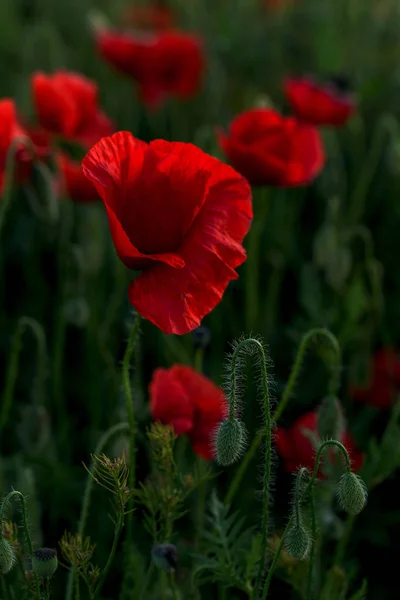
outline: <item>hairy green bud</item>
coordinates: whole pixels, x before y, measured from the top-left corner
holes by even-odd
[[[9,541],[3,538],[0,541],[0,573],[5,574],[11,570],[15,563],[15,552],[13,547]]]
[[[246,435],[245,428],[242,422],[236,418],[226,418],[220,425],[215,438],[216,461],[223,466],[227,466],[232,464],[239,460],[244,451],[246,442]]]
[[[34,551],[32,558],[32,568],[35,573],[40,577],[52,577],[57,569],[58,565],[57,553],[55,549],[45,548],[41,548]]]
[[[304,560],[308,555],[310,551],[312,543],[312,537],[310,532],[302,522],[301,522],[290,527],[285,537],[285,546],[289,555],[294,558],[300,560]]]
[[[365,506],[367,501],[367,491],[366,486],[362,479],[356,474],[352,472],[346,472],[340,478],[337,489],[337,494],[338,500],[342,508],[351,515],[355,515],[361,512]]]
[[[329,395],[323,399],[318,411],[317,424],[317,428],[319,435],[322,439],[333,439],[342,440],[345,428],[345,420],[340,402],[337,397],[333,395]]]

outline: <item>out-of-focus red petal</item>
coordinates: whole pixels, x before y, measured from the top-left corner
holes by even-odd
[[[99,200],[99,196],[96,189],[90,181],[84,176],[81,165],[80,163],[72,160],[64,153],[60,153],[57,157],[57,162],[61,178],[61,187],[72,200],[78,202],[90,202]]]
[[[76,141],[80,142],[84,146],[89,148],[98,142],[101,138],[109,136],[115,131],[115,125],[111,119],[101,111],[97,111],[92,118],[85,122],[81,129],[79,131],[76,136]]]
[[[181,367],[173,367],[170,369],[157,369],[154,373],[149,387],[150,395],[150,408],[153,419],[158,420],[165,424],[169,424],[173,426],[176,434],[181,435],[189,432],[193,428],[194,408],[188,390],[182,385],[176,371]]]

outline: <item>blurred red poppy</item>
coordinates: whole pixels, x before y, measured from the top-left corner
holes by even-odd
[[[128,24],[137,29],[155,31],[159,31],[172,28],[175,20],[173,12],[162,0],[158,0],[150,4],[138,6],[132,6],[125,10],[123,17],[123,21],[124,25]]]
[[[306,467],[313,472],[316,452],[311,441],[305,432],[310,431],[313,435],[318,436],[317,425],[318,414],[316,410],[303,414],[288,430],[278,426],[276,432],[276,447],[280,456],[283,460],[285,470],[289,472],[294,472],[300,467]],[[340,440],[346,448],[352,462],[352,467],[353,471],[359,471],[363,463],[363,454],[357,450],[353,438],[346,430]],[[319,476],[323,475],[320,469]]]
[[[60,178],[61,190],[65,192],[71,200],[83,203],[97,201],[100,199],[95,187],[89,179],[87,179],[83,173],[81,163],[70,159],[66,153],[59,153],[57,157],[57,162]]]
[[[287,79],[284,83],[284,91],[292,111],[297,118],[308,123],[316,125],[326,125],[339,126],[344,124],[352,115],[356,108],[356,103],[352,95],[348,93],[347,87],[343,78],[333,78],[324,85],[320,85],[311,79],[306,77],[297,79]]]
[[[153,419],[173,426],[177,435],[187,434],[195,452],[209,461],[213,458],[212,437],[220,422],[227,416],[228,406],[223,391],[207,378],[186,366],[176,365],[168,369],[158,369],[154,372],[150,387],[150,408]]]
[[[219,129],[218,140],[221,147],[234,168],[244,175],[252,185],[298,186],[307,184],[313,180],[323,168],[325,160],[321,138],[316,128],[299,122],[293,118],[286,118],[271,109],[258,108],[245,111],[235,118],[231,124],[227,135]]]
[[[199,39],[192,35],[175,31],[169,31],[151,34],[139,34],[119,33],[101,29],[97,33],[97,44],[100,55],[119,71],[135,79],[139,86],[139,92],[144,103],[151,107],[157,107],[169,94],[183,99],[189,98],[197,92],[200,86],[204,70],[205,62],[201,43]]]
[[[234,269],[244,262],[245,256],[242,241],[250,226],[252,216],[251,191],[246,181],[230,167],[208,155],[192,144],[156,140],[148,144],[137,139],[127,132],[120,132],[102,140],[91,149],[83,161],[83,172],[94,184],[106,207],[112,237],[119,257],[129,268],[143,271],[129,286],[129,299],[138,312],[167,333],[184,334],[196,328],[204,316],[218,304],[229,282],[238,277]]]
[[[42,128],[49,132],[78,142],[86,147],[90,147],[102,137],[111,134],[114,128],[111,120],[98,108],[98,89],[96,84],[92,81],[79,74],[60,70],[51,75],[38,72],[33,75],[32,80],[33,97],[38,119]]]
[[[35,153],[38,159],[43,162],[48,162],[51,156],[52,152],[52,139],[51,135],[40,127],[35,125],[27,125],[25,128],[28,135],[32,143],[35,150]]]
[[[0,192],[2,192],[6,173],[8,152],[13,144],[14,150],[14,165],[15,163],[14,176],[18,182],[24,182],[29,176],[31,169],[33,156],[30,150],[29,137],[18,121],[16,109],[13,99],[2,99],[0,102]]]
[[[376,352],[373,358],[371,366],[371,375],[369,384],[364,387],[358,387],[352,386],[350,389],[350,396],[356,400],[380,408],[390,408],[393,404],[400,396],[400,360],[396,351],[393,347],[385,347]]]

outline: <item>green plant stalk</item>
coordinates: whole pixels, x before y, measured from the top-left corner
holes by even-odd
[[[44,600],[50,600],[51,595],[50,594],[50,578],[46,578],[45,584],[44,595]]]
[[[261,546],[261,556],[256,588],[261,580],[267,557],[268,531],[269,503],[269,485],[271,473],[271,433],[272,423],[270,409],[270,399],[268,377],[266,365],[266,358],[264,349],[260,341],[254,338],[245,338],[240,341],[235,348],[231,360],[230,385],[228,397],[229,407],[229,420],[235,420],[237,409],[237,378],[238,361],[241,353],[247,346],[252,347],[258,355],[261,374],[261,386],[265,424],[265,455],[263,481],[262,502]]]
[[[88,473],[85,488],[78,527],[77,535],[83,538],[90,505],[91,497],[94,481]],[[94,454],[99,455],[103,453],[105,447],[113,436],[124,431],[129,431],[129,425],[126,423],[119,423],[107,430],[100,439],[96,447]],[[72,568],[69,573],[67,582],[66,593],[66,600],[71,600],[73,595],[73,591],[76,569]]]
[[[12,490],[6,497],[3,501],[0,508],[0,535],[4,528],[5,512],[8,505],[14,497],[18,498],[21,505],[23,526],[26,539],[30,556],[31,558],[33,555],[33,546],[28,525],[26,506],[26,502],[24,497],[22,493],[16,490]],[[35,591],[37,600],[41,600],[40,595],[39,579],[36,573],[34,573]]]
[[[269,568],[268,573],[263,589],[262,596],[261,595],[262,600],[266,600],[273,575],[275,568],[277,564],[284,545],[285,538],[292,524],[294,519],[294,515],[292,514],[286,526],[275,554],[271,564]],[[254,589],[253,600],[256,600],[257,596],[256,595],[257,591],[255,587]]]
[[[322,328],[315,328],[306,333],[301,342],[287,383],[279,403],[272,417],[272,421],[278,421],[286,407],[297,381],[305,355],[307,348],[315,336],[323,336],[328,340],[336,354],[336,359],[332,369],[332,375],[328,387],[329,393],[337,393],[340,383],[340,377],[341,355],[340,347],[336,338],[329,330]],[[264,429],[256,434],[250,447],[246,453],[237,470],[235,476],[230,485],[224,503],[230,505],[239,488],[241,482],[248,466],[256,454],[264,435]]]
[[[346,522],[345,529],[343,534],[338,543],[333,564],[336,566],[340,565],[342,563],[345,553],[346,547],[350,538],[353,527],[356,519],[358,515],[348,515]]]
[[[118,543],[124,524],[124,515],[122,512],[119,516],[117,524],[115,529],[113,542],[112,546],[106,565],[103,570],[100,577],[93,596],[94,599],[99,596],[100,592],[110,568],[115,556],[115,554]]]
[[[252,333],[256,325],[259,312],[259,280],[260,252],[261,238],[263,231],[268,208],[267,188],[262,188],[257,199],[260,202],[256,202],[257,193],[253,195],[253,205],[259,205],[255,211],[254,220],[248,235],[246,268],[245,279],[245,324],[247,333]]]
[[[133,406],[133,398],[130,377],[129,373],[131,361],[140,327],[140,315],[136,315],[130,334],[122,363],[122,376],[129,429],[129,487],[132,491],[135,485],[136,469],[135,443],[136,427],[135,416]],[[127,508],[128,515],[127,520],[127,541],[129,545],[132,541],[133,531],[132,511],[134,502],[132,498],[129,502]]]
[[[310,499],[311,517],[312,539],[309,561],[308,577],[307,586],[307,600],[312,600],[313,582],[314,563],[315,555],[316,533],[316,518],[315,505],[314,488],[312,487],[310,491]]]
[[[139,600],[144,600],[145,593],[147,589],[149,583],[154,569],[154,563],[151,561],[147,570],[144,581],[142,587],[140,596]]]
[[[172,571],[170,574],[169,572],[169,581],[170,587],[172,594],[173,600],[179,600],[179,595],[175,579],[175,575]]]

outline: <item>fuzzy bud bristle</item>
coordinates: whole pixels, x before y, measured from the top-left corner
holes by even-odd
[[[219,426],[215,439],[216,461],[223,466],[227,466],[232,464],[239,460],[245,450],[246,440],[246,435],[245,428],[242,422],[236,418],[227,418]]]
[[[10,542],[3,538],[0,541],[0,573],[5,574],[11,570],[15,563],[15,552]]]
[[[290,527],[285,537],[285,546],[288,553],[291,557],[300,560],[304,560],[308,555],[310,551],[312,542],[312,537],[310,532],[303,523],[299,523]]]
[[[351,515],[356,515],[362,511],[366,504],[367,500],[367,490],[364,482],[358,475],[352,472],[346,472],[340,478],[337,489],[337,494],[338,500],[342,508]]]

